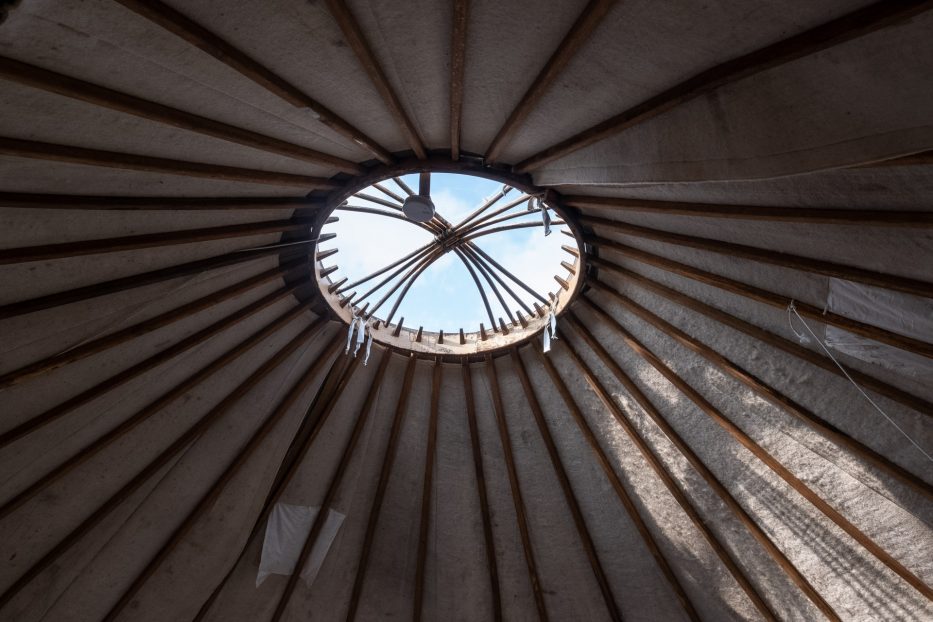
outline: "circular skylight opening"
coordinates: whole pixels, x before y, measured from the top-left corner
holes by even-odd
[[[426,353],[465,354],[483,352],[514,344],[544,330],[575,294],[582,266],[577,232],[560,209],[554,194],[474,175],[459,173],[435,172],[389,177],[338,198],[321,230],[314,263],[319,289],[337,315],[383,344]]]

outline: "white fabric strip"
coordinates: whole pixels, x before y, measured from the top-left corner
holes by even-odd
[[[933,300],[835,278],[831,278],[827,305],[827,309],[840,315],[907,336],[929,342],[933,337]],[[828,346],[837,351],[880,366],[913,378],[933,382],[933,360],[910,352],[857,335],[833,326],[825,326],[825,341]]]

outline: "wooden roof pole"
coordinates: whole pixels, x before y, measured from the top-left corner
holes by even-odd
[[[208,241],[265,235],[284,232],[303,231],[309,234],[313,223],[305,220],[278,220],[271,221],[157,233],[98,239],[35,246],[0,249],[0,265],[61,259],[92,254],[101,254],[196,243]]]
[[[403,221],[420,227],[428,231],[434,236],[436,230],[423,223],[417,223],[408,219],[403,213],[394,212],[361,206],[342,205],[334,209],[337,211],[345,211],[367,213],[391,218]]]
[[[431,175],[430,171],[424,171],[419,174],[419,188],[418,195],[425,197],[430,197],[431,181]]]
[[[534,79],[495,137],[486,150],[486,159],[491,162],[497,161],[503,149],[514,134],[576,54],[589,38],[615,3],[615,0],[590,0],[584,8],[538,75]]]
[[[465,407],[470,433],[470,438],[474,467],[483,525],[484,543],[493,609],[493,617],[496,622],[502,622],[502,607],[494,539],[483,465],[483,459],[476,416],[471,367],[469,362],[465,361],[461,363],[461,373],[465,397]]]
[[[447,228],[447,222],[437,213],[428,222],[421,222],[410,220],[404,213],[403,207],[404,199],[378,183],[371,184],[385,194],[392,197],[392,201],[362,192],[357,192],[352,196],[357,198],[384,206],[398,213],[396,217],[408,223],[422,228],[428,231],[433,235],[443,235]],[[422,172],[419,176],[419,194],[423,196],[430,196],[430,172]],[[399,185],[403,185],[410,197],[413,193],[410,188],[399,178],[393,178]],[[338,210],[347,209],[346,204],[334,208]],[[383,211],[372,211],[381,215],[390,215]],[[424,184],[427,178],[427,185]],[[427,194],[420,194],[426,191]],[[361,208],[356,208],[362,212]]]
[[[456,232],[463,230],[464,226],[487,210],[504,197],[511,189],[506,186],[502,186],[493,196],[489,198],[482,204],[472,212],[465,217],[459,222],[451,226],[451,229]]]
[[[0,137],[0,154],[17,157],[137,171],[186,176],[218,180],[300,188],[305,190],[318,189],[336,189],[339,183],[327,178],[182,160],[143,155],[4,137]]]
[[[534,197],[527,194],[522,194],[517,198],[501,206],[470,223],[456,230],[463,234],[469,233],[497,216],[526,202]],[[524,215],[529,213],[527,209],[520,213]]]
[[[695,389],[688,384],[658,357],[620,326],[612,326],[620,336],[622,341],[660,373],[704,413],[799,494],[831,521],[844,531],[868,552],[927,598],[933,601],[933,590],[917,576],[876,543],[825,500],[714,406]],[[574,326],[580,326],[579,322],[573,320]]]
[[[110,391],[151,370],[212,337],[282,300],[292,295],[301,284],[295,284],[276,291],[254,302],[165,348],[137,363],[101,381],[95,385],[0,434],[0,449],[5,446],[64,416],[78,407],[91,402]]]
[[[307,342],[319,330],[319,325],[311,324],[282,347],[204,416],[200,418],[97,509],[73,529],[48,552],[13,583],[0,597],[0,609],[42,572],[49,567],[126,500],[134,492],[202,434],[233,407],[236,403],[269,374]]]
[[[402,424],[407,413],[412,381],[417,358],[410,355],[406,364],[405,373],[398,399],[386,450],[381,467],[377,486],[371,506],[363,544],[362,543],[360,558],[355,574],[346,621],[351,622],[355,619],[369,562],[369,558],[390,474],[395,461]],[[272,622],[276,622],[279,616],[274,616]]]
[[[450,82],[449,99],[451,159],[456,162],[460,157],[460,151],[462,116],[462,111],[464,95],[464,74],[466,58],[466,45],[468,25],[469,0],[454,0],[453,7],[453,21],[451,39],[450,64]]]
[[[695,608],[677,577],[672,567],[661,550],[644,520],[639,513],[637,507],[613,467],[614,461],[605,453],[592,429],[589,425],[569,389],[551,360],[536,348],[532,346],[538,360],[546,370],[587,443],[592,450],[612,487],[649,551],[654,558],[685,612],[692,620],[698,618]]]
[[[419,536],[416,556],[417,562],[414,583],[415,592],[413,599],[413,622],[420,622],[422,617],[428,537],[430,527],[436,453],[439,405],[442,375],[442,366],[440,362],[435,361],[432,373],[432,383],[428,430],[426,445],[425,460],[419,526]]]
[[[400,205],[404,203],[405,198],[401,196],[394,192],[389,189],[381,183],[377,182],[372,184],[372,186],[381,192],[395,201]]]
[[[161,211],[210,211],[257,210],[296,210],[297,215],[304,215],[322,208],[322,203],[305,197],[245,197],[241,196],[217,197],[108,196],[7,192],[0,192],[0,206],[5,207],[64,210]]]
[[[266,246],[253,249],[245,249],[207,258],[97,283],[21,301],[0,305],[0,320],[125,291],[223,267],[243,263],[271,255],[282,255],[283,261],[296,254],[303,255],[315,241],[306,240],[295,244]]]
[[[304,264],[304,260],[299,258],[262,272],[235,284],[210,293],[200,298],[130,326],[82,343],[63,352],[46,357],[0,375],[0,388],[17,384],[66,365],[100,353],[136,338],[179,321],[273,281],[285,277],[289,271]]]
[[[495,218],[493,216],[497,212],[502,213],[499,209],[487,215],[490,218],[483,218],[472,224],[463,231],[462,235],[466,236],[471,235],[476,232],[488,229],[494,225],[504,222],[534,215],[540,213],[540,209],[531,211],[525,210]]]
[[[378,159],[387,164],[392,163],[392,157],[381,145],[302,91],[198,23],[158,0],[115,0],[124,6],[191,44],[293,106],[311,110],[321,123],[373,154]]]
[[[410,288],[421,274],[447,251],[441,246],[437,247],[433,254],[425,257],[419,265],[412,268],[403,278],[400,282],[393,286],[373,308],[367,317],[372,317],[376,310],[404,283],[404,286],[386,318],[385,322],[389,324]],[[469,267],[470,260],[484,277],[508,314],[510,314],[502,297],[480,263],[471,258],[469,254],[457,252],[458,256],[473,276],[476,274]],[[488,311],[488,301],[483,290],[480,285],[478,279],[474,279]]]
[[[893,25],[900,23],[933,7],[932,0],[882,0],[808,30],[720,64],[702,72],[629,109],[525,159],[514,167],[517,172],[526,172],[537,169],[547,164],[653,118],[678,106],[726,85]]]
[[[385,323],[390,323],[399,306],[412,285],[424,271],[444,254],[443,249],[434,249],[410,269],[402,278],[399,282],[392,286],[389,290],[368,313],[367,318],[371,318],[376,311],[401,287],[401,291],[399,295],[385,319]],[[366,314],[364,310],[361,314]]]
[[[496,297],[501,307],[513,323],[515,319],[504,298],[496,286],[491,275],[491,271],[476,257],[470,253],[468,249],[464,249],[464,253],[474,264],[479,272],[484,278]]]
[[[764,221],[805,223],[825,225],[860,225],[894,227],[933,227],[933,211],[874,210],[836,208],[780,207],[664,201],[582,195],[568,195],[563,197],[563,204],[574,207],[615,208],[620,214],[633,213],[657,213],[665,215]]]
[[[357,192],[352,195],[355,198],[374,203],[387,207],[400,212],[402,211],[402,201],[397,203],[381,197],[369,194],[361,191],[362,192]],[[388,191],[383,186],[379,186],[384,193]]]
[[[490,228],[491,229],[481,229],[468,235],[463,238],[463,242],[471,241],[479,237],[516,229],[540,227],[545,225],[541,222],[532,222],[528,223],[522,223]],[[551,221],[552,226],[558,226],[566,224],[563,220]]]
[[[214,375],[280,329],[303,314],[309,304],[304,304],[297,307],[283,314],[195,372],[185,379],[157,397],[135,413],[82,448],[76,453],[59,464],[0,506],[0,519],[6,516],[54,482],[67,475],[77,467],[127,434],[148,419],[207,379]],[[314,321],[314,326],[321,326],[326,322],[322,317]]]
[[[484,270],[488,272],[491,277],[506,291],[517,304],[529,314],[533,315],[533,311],[527,305],[501,277],[493,270],[491,265],[484,260],[482,256],[477,253],[471,245],[464,245],[464,251],[469,254],[478,265],[482,265]]]
[[[213,604],[247,553],[251,542],[258,536],[277,503],[294,477],[303,462],[304,458],[339,401],[344,389],[358,367],[359,357],[346,357],[338,356],[333,362],[311,402],[301,423],[295,433],[287,450],[282,456],[277,473],[268,491],[266,498],[249,534],[245,539],[238,555],[227,571],[202,604],[192,622],[200,622],[209,612]]]
[[[397,284],[392,287],[389,293],[385,295],[387,297],[399,287],[404,280],[422,264],[428,260],[433,252],[437,251],[433,248],[428,248],[402,265],[390,274],[354,300],[354,305],[358,305],[406,270],[408,271]],[[346,285],[338,290],[338,293],[348,287]]]
[[[516,370],[529,406],[565,498],[582,545],[605,603],[610,619],[621,622],[622,617],[614,595],[607,579],[582,512],[559,453],[553,439],[543,412],[517,348],[513,346],[510,350],[513,366]],[[699,618],[693,614],[692,620],[699,622]]]
[[[529,286],[515,276],[484,251],[477,245],[471,243],[471,248],[485,259],[511,280],[543,304],[549,304],[547,299],[542,296]]]
[[[581,372],[584,378],[599,399],[620,425],[681,507],[704,537],[732,576],[764,618],[775,622],[779,619],[767,602],[744,572],[738,562],[710,528],[660,459],[634,426],[622,408],[617,404],[580,355],[577,348],[562,330],[564,348]],[[671,441],[726,503],[739,520],[766,549],[785,571],[797,575],[795,583],[809,585],[751,517],[745,511],[680,437],[671,429],[672,434],[665,431]],[[666,423],[655,408],[628,378],[624,375],[615,375],[645,411],[654,421]],[[827,604],[825,614],[832,620],[839,620]],[[815,599],[822,600],[818,593],[810,587]],[[569,313],[565,318],[573,322]],[[616,368],[610,367],[614,374]]]
[[[851,168],[872,168],[902,166],[927,166],[933,163],[933,150],[926,150],[914,153],[862,164],[850,167]]]
[[[933,499],[933,487],[920,478],[818,416],[813,412],[711,348],[603,283],[597,281],[590,284],[598,291],[604,292],[628,310],[664,334],[708,360],[721,370],[746,386],[758,395],[815,430],[829,441],[850,452],[924,495],[929,499]],[[603,308],[585,296],[586,305],[612,326],[618,325],[617,321]]]
[[[491,323],[494,325],[494,318],[488,298],[476,273],[471,262],[467,261],[465,257],[462,258],[463,262],[469,273],[479,293],[488,317]],[[454,248],[455,253],[462,256],[464,252],[461,248]]]
[[[365,170],[354,162],[316,150],[150,101],[5,57],[0,56],[0,78],[82,101],[146,119],[255,149],[288,157],[353,174],[361,174]]]
[[[802,256],[712,239],[669,232],[593,216],[580,216],[579,221],[585,224],[605,227],[622,234],[705,251],[727,256],[825,276],[845,279],[877,287],[933,298],[933,283],[907,277],[877,272],[868,269]],[[597,245],[612,241],[597,236],[590,241]]]
[[[381,269],[363,278],[348,284],[336,291],[339,294],[358,286],[384,273],[389,270],[398,266],[414,258],[416,260],[431,251],[435,249],[435,243],[432,239],[432,241],[415,250]]]
[[[157,570],[189,532],[197,521],[211,509],[227,485],[272,431],[277,423],[282,419],[311,385],[326,362],[336,353],[343,340],[339,330],[330,340],[321,353],[311,363],[307,369],[255,431],[247,442],[237,452],[229,462],[222,473],[202,496],[143,569],[123,592],[104,618],[108,622],[116,619],[147,581]]]
[[[601,258],[590,257],[589,261],[613,274],[678,304],[683,307],[701,314],[756,339],[839,376],[844,377],[838,367],[828,358],[793,341],[784,338],[730,314],[690,297],[675,290]],[[851,368],[848,373],[862,386],[926,415],[933,415],[933,404],[874,377]]]
[[[411,196],[415,194],[414,190],[406,184],[404,180],[399,176],[393,176],[392,179],[406,194],[406,195]]]
[[[388,80],[351,11],[344,0],[326,0],[327,6],[343,33],[344,37],[386,105],[416,156],[420,159],[426,159],[427,153],[418,132]]]
[[[615,251],[638,261],[719,289],[783,310],[793,301],[798,312],[806,318],[842,329],[905,350],[929,357],[933,357],[933,345],[926,342],[865,323],[847,318],[831,311],[826,311],[807,303],[726,277],[722,276],[621,244],[600,240],[597,245],[604,249]],[[588,260],[592,259],[594,265],[605,267],[608,262],[599,258],[588,256]]]
[[[522,495],[507,425],[506,418],[496,371],[494,367],[494,360],[488,353],[485,358],[487,377],[490,384],[493,409],[507,470],[512,499],[515,509],[524,556],[533,593],[539,620],[545,622],[549,619],[547,611],[530,536],[525,505]]]
[[[319,505],[320,509],[302,546],[293,571],[280,597],[271,621],[276,621],[284,614],[302,571],[306,565],[323,528],[331,506],[338,492],[365,425],[374,407],[387,367],[393,356],[390,350],[385,350],[349,438],[346,443],[335,471],[331,476],[326,492]]]

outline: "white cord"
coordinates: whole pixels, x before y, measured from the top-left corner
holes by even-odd
[[[792,299],[787,308],[788,323],[791,330],[795,335],[801,344],[806,344],[810,342],[810,340],[805,333],[798,332],[793,324],[793,314],[797,313],[794,301]]]
[[[317,240],[302,239],[296,241],[255,247],[252,247],[244,249],[239,249],[233,252],[249,252],[258,250],[282,248],[304,244],[308,244],[312,242],[316,242]]]
[[[933,458],[909,435],[890,417],[884,412],[881,408],[854,380],[826,346],[815,334],[797,310],[794,302],[792,299],[788,307],[788,316],[790,321],[792,312],[800,321],[806,330],[819,345],[829,358],[833,361],[846,377],[869,403],[892,425],[929,460],[933,463]],[[798,337],[801,337],[791,323],[791,328]],[[802,335],[805,339],[807,335]]]

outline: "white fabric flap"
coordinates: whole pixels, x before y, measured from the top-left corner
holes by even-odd
[[[933,341],[933,300],[831,277],[827,309],[840,315],[911,337],[929,342]],[[918,379],[933,379],[933,360],[919,355],[854,334],[833,326],[826,326],[825,341],[828,346],[840,352]]]
[[[274,507],[268,519],[256,584],[257,588],[270,574],[291,575],[320,508],[278,503]],[[301,576],[309,586],[312,584],[344,519],[344,515],[330,510]]]

